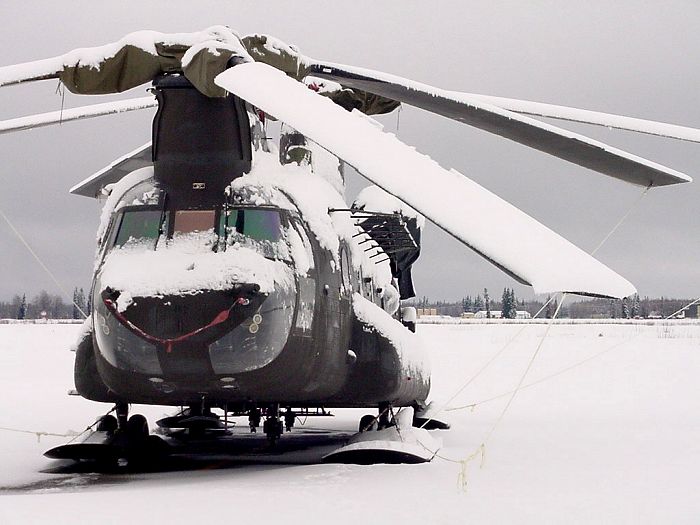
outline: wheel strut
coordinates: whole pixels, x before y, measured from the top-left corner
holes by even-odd
[[[120,402],[115,404],[115,410],[117,421],[119,431],[126,431],[127,427],[129,408],[127,403]]]

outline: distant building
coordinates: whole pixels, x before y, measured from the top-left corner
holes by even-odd
[[[416,311],[417,317],[428,316],[436,316],[438,315],[437,310],[436,308],[418,308]]]
[[[516,319],[531,319],[531,314],[527,311],[517,310],[516,313]],[[484,309],[473,314],[473,317],[479,319],[483,319],[487,318],[487,313]],[[497,310],[491,310],[491,319],[502,319],[502,312]]]
[[[696,304],[697,305],[693,305],[689,306],[685,311],[684,309],[685,317],[688,318],[696,319],[700,318],[700,305]]]

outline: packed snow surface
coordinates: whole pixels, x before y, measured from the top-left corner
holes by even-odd
[[[431,159],[399,141],[394,135],[382,132],[364,119],[348,112],[273,68],[261,63],[250,63],[237,66],[217,76],[215,80],[217,84],[289,124],[356,168],[361,174],[430,219],[440,227],[491,261],[510,271],[532,285],[536,293],[548,293],[561,291],[623,297],[633,294],[636,288],[628,281],[528,215],[454,170],[447,171]],[[477,221],[468,219],[463,210],[469,210],[469,218],[489,216],[489,220]]]
[[[446,412],[452,430],[430,432],[444,442],[438,456],[428,464],[362,466],[284,462],[231,464],[225,469],[217,456],[204,470],[125,474],[51,473],[61,463],[43,458],[43,451],[67,441],[71,437],[45,436],[0,430],[0,523],[31,523],[72,524],[83,518],[108,523],[208,523],[222,520],[222,509],[249,523],[355,524],[368,516],[376,523],[606,523],[625,524],[656,523],[695,524],[700,513],[697,490],[700,467],[700,394],[697,378],[700,373],[700,324],[659,323],[651,325],[556,324],[552,327],[525,384],[535,384],[520,391],[486,446],[483,464],[480,454],[466,465],[466,492],[459,483],[461,465],[450,461],[463,460],[476,451],[499,416],[547,327],[543,325],[475,324],[452,326],[419,325],[417,334],[427,342],[433,367],[433,395],[439,407],[493,356],[506,347],[501,356],[450,404],[454,407],[482,402],[476,408]],[[73,353],[67,351],[82,329],[80,325],[0,325],[0,427],[63,434],[82,430],[110,406],[65,395],[72,384]],[[335,429],[355,432],[364,410],[333,410],[337,417],[312,419],[281,439],[305,430]],[[136,406],[132,409],[147,416],[151,425],[171,408]],[[584,364],[552,376],[589,358]]]

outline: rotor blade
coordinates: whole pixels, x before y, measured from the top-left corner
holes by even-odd
[[[68,191],[72,194],[94,198],[99,198],[102,194],[102,189],[109,184],[115,183],[119,181],[125,176],[135,170],[152,165],[152,159],[151,142],[149,142],[115,160],[107,166],[92,175],[74,186]]]
[[[536,293],[563,292],[623,298],[636,290],[629,282],[536,220],[459,173],[445,170],[432,160],[399,141],[395,136],[384,133],[360,113],[350,113],[280,72],[262,63],[248,63],[235,66],[216,77],[215,83],[290,125],[354,167],[369,180],[423,214],[441,228],[522,282],[532,285]],[[465,213],[468,209],[470,218],[479,217],[484,220],[468,220]]]
[[[643,186],[659,186],[692,181],[690,177],[677,171],[586,137],[510,111],[463,93],[447,91],[400,77],[380,72],[348,66],[331,64],[317,64],[309,68],[311,75],[336,81],[343,85],[367,91],[430,111],[506,138],[573,163],[631,183]]]
[[[61,124],[69,121],[78,120],[156,107],[158,103],[154,97],[149,96],[133,99],[123,100],[50,112],[0,121],[0,134],[32,129],[57,124]]]
[[[64,59],[63,55],[51,58],[13,65],[0,67],[0,87],[39,80],[45,80],[59,77],[59,73],[64,69],[63,63]]]
[[[629,131],[686,141],[700,143],[700,129],[644,119],[637,118],[558,105],[478,94],[462,93],[465,97],[477,99],[513,112],[527,115],[588,124]]]

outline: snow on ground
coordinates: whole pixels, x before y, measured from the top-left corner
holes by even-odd
[[[467,465],[467,492],[457,483],[461,465],[437,458],[430,464],[357,466],[352,465],[236,464],[229,468],[138,474],[57,474],[40,471],[57,465],[40,454],[68,438],[44,436],[38,444],[36,436],[0,430],[0,523],[150,522],[188,523],[218,520],[297,523],[416,522],[433,523],[697,523],[700,515],[697,493],[700,465],[700,397],[696,379],[700,370],[700,325],[662,323],[655,325],[556,325],[552,328],[525,383],[550,375],[599,352],[610,350],[580,366],[521,391],[487,443],[482,469],[479,457]],[[65,395],[72,386],[72,353],[67,351],[80,325],[0,325],[0,427],[63,433],[84,428],[105,406]],[[514,387],[547,327],[543,325],[472,324],[417,327],[432,352],[434,397],[440,405],[513,338],[513,342],[450,406],[466,405],[506,393]],[[437,433],[445,445],[439,455],[456,460],[466,458],[481,444],[509,398],[505,396],[470,409],[448,412],[453,430]],[[337,418],[306,423],[321,428],[355,429],[362,411],[340,411]],[[138,407],[152,422],[166,411],[161,407]]]

